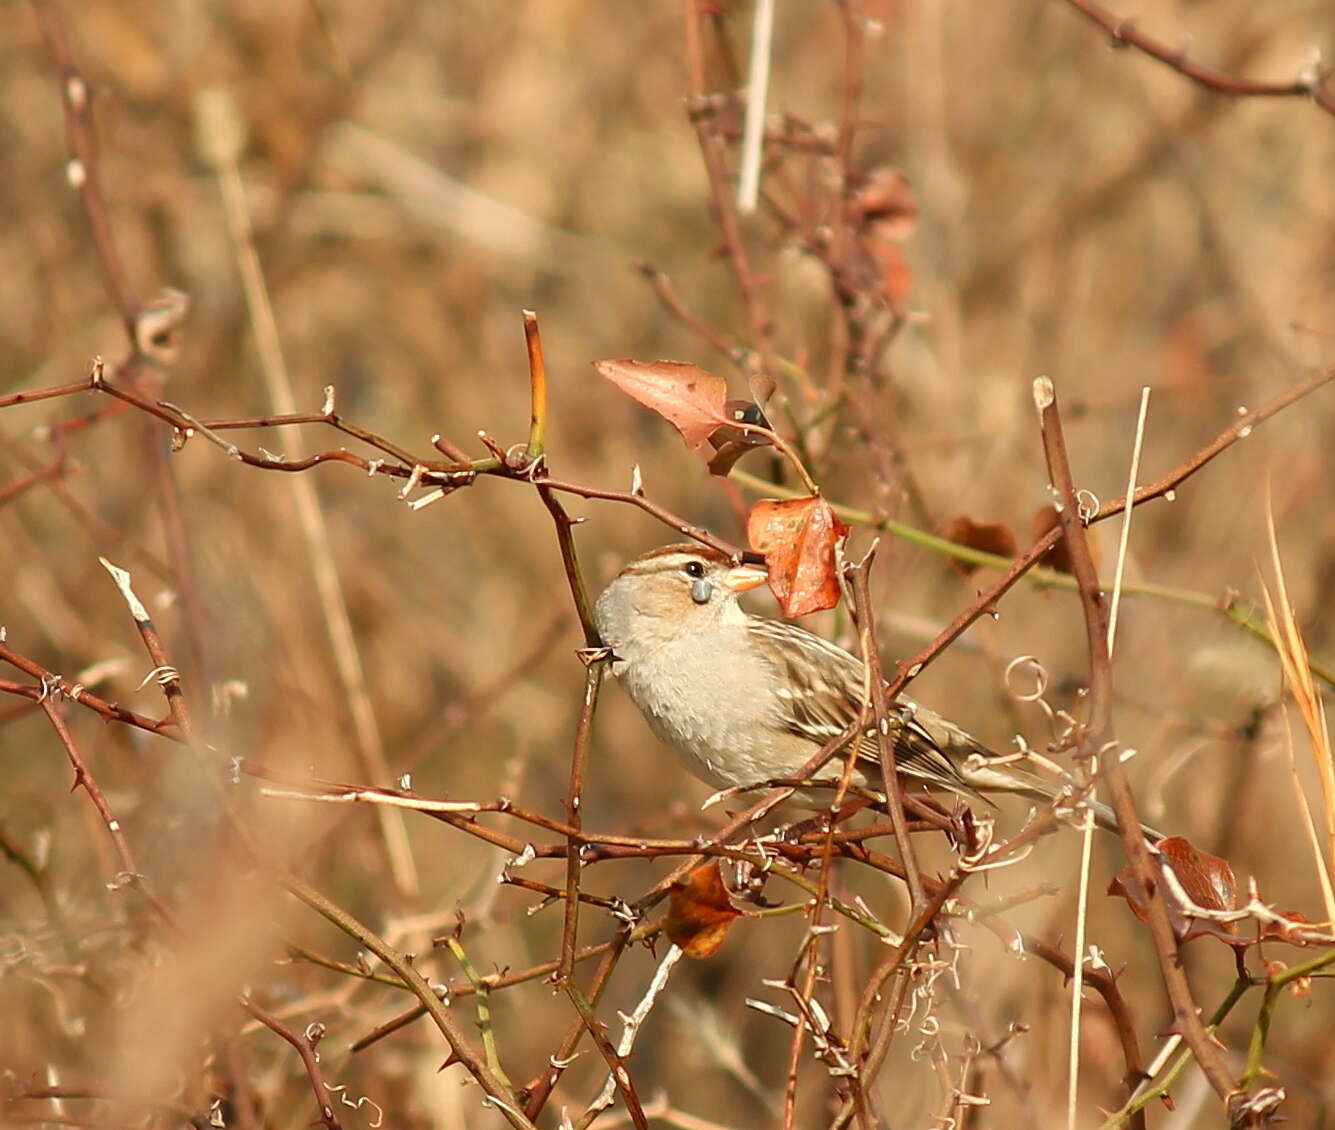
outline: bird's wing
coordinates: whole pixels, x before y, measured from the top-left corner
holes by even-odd
[[[866,678],[862,660],[796,625],[756,617],[748,625],[769,645],[763,649],[776,668],[778,693],[784,713],[783,724],[788,731],[820,747],[837,736],[861,715]],[[951,791],[975,798],[979,795],[956,766],[973,752],[988,756],[991,752],[961,729],[934,713],[901,698],[895,703],[887,720],[895,739],[895,758],[898,771]],[[879,770],[879,751],[873,722],[872,727],[858,739],[858,761]]]

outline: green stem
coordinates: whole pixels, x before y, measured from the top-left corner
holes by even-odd
[[[1261,1062],[1273,1014],[1283,989],[1300,978],[1310,976],[1322,969],[1335,963],[1335,950],[1329,950],[1316,957],[1267,978],[1264,997],[1250,1038],[1246,1065],[1238,1084],[1244,1090],[1250,1088],[1263,1069]]]
[[[1126,1122],[1130,1117],[1147,1106],[1155,1099],[1167,1093],[1192,1058],[1191,1051],[1184,1048],[1154,1084],[1137,1093],[1119,1110],[1110,1115],[1099,1130],[1115,1130]],[[1235,982],[1230,991],[1210,1019],[1206,1030],[1211,1036],[1250,987],[1257,982],[1242,978]]]
[[[446,938],[447,946],[475,990],[478,1027],[482,1038],[484,1054],[492,1073],[508,1087],[514,1088],[501,1066],[491,1021],[489,1002],[489,988],[473,966],[461,944],[455,937]]]
[[[358,920],[312,887],[290,874],[280,873],[281,882],[289,892],[340,930],[376,955],[401,978],[421,1002],[450,1047],[453,1059],[460,1061],[479,1084],[490,1102],[497,1107],[515,1130],[537,1130],[518,1106],[512,1087],[497,1077],[470,1044],[462,1027],[408,959]]]

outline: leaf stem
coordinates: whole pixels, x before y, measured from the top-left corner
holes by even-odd
[[[545,437],[547,422],[547,378],[536,311],[526,309],[522,311],[530,377],[531,420],[527,451],[530,460],[535,460],[543,455],[545,447]]]

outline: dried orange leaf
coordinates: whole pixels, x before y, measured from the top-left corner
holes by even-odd
[[[849,530],[835,515],[829,504],[819,495],[792,500],[761,500],[754,505],[748,520],[747,534],[751,548],[764,556],[769,573],[769,584],[785,614],[794,617],[833,607],[840,599],[835,560],[835,545]]]
[[[952,519],[944,529],[943,536],[949,540],[968,547],[1007,557],[1014,557],[1017,551],[1017,541],[1009,526],[1003,523],[980,522],[962,514]],[[971,562],[951,559],[951,566],[967,577],[979,567]]]
[[[854,193],[851,204],[853,222],[868,225],[877,238],[883,240],[902,240],[911,234],[916,224],[918,208],[913,192],[905,175],[896,168],[882,166],[868,173]]]
[[[669,895],[669,909],[665,930],[670,940],[688,956],[696,958],[708,958],[722,945],[731,923],[742,914],[732,903],[722,879],[717,862],[713,861],[695,868],[684,879],[672,884]]]
[[[866,251],[874,268],[881,291],[892,304],[902,301],[911,289],[912,276],[903,252],[895,244],[879,239],[870,238],[865,241]]]
[[[1236,880],[1231,866],[1227,860],[1196,849],[1184,837],[1174,836],[1160,841],[1157,846],[1161,858],[1170,866],[1183,890],[1195,905],[1211,911],[1230,911],[1236,908]]]
[[[717,428],[731,422],[725,408],[727,382],[690,363],[671,361],[642,362],[628,359],[594,361],[596,371],[627,394],[668,421],[678,430],[689,447],[698,450]]]
[[[1030,534],[1033,541],[1039,540],[1051,529],[1060,524],[1060,519],[1056,510],[1051,504],[1045,504],[1036,510],[1030,521]],[[1057,571],[1072,574],[1073,568],[1064,537],[1060,539],[1042,560],[1042,564]],[[1086,535],[1093,556],[1096,560],[1099,555],[1096,531],[1088,528]]]
[[[1249,945],[1252,941],[1235,935],[1229,924],[1198,916],[1192,911],[1230,911],[1236,908],[1236,880],[1230,864],[1224,859],[1196,849],[1183,837],[1173,836],[1158,842],[1153,860],[1160,873],[1160,884],[1174,933],[1182,941],[1205,935],[1216,936],[1230,945]],[[1146,902],[1143,887],[1128,863],[1110,883],[1109,893],[1125,897],[1134,914],[1142,921],[1146,921]],[[1165,869],[1171,869],[1175,883],[1166,881],[1163,876]]]

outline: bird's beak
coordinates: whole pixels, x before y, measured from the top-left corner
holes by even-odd
[[[768,579],[768,571],[762,566],[747,564],[743,564],[733,567],[724,574],[721,582],[725,588],[735,593],[744,592],[764,584]]]

